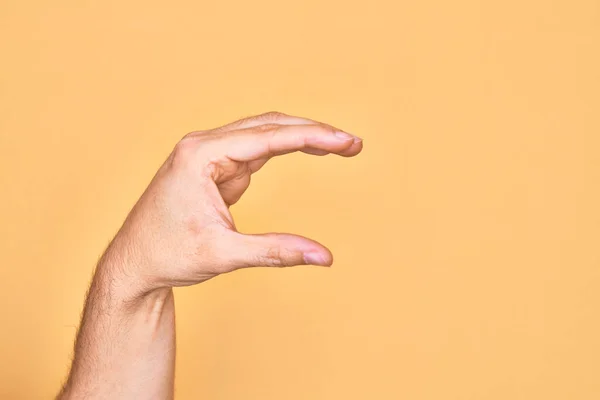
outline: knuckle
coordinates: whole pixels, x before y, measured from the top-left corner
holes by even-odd
[[[260,261],[266,265],[275,266],[283,266],[282,260],[281,257],[281,248],[277,246],[271,246],[273,247],[269,247]]]
[[[206,130],[200,130],[196,131],[188,132],[188,133],[184,135],[182,139],[187,139],[205,134],[205,133],[209,131]]]
[[[269,111],[258,116],[259,119],[269,121],[278,121],[282,119],[286,116],[284,113],[276,111]]]
[[[184,138],[176,144],[174,149],[172,153],[172,165],[176,167],[181,166],[187,165],[194,156],[196,149],[196,143],[188,138]]]

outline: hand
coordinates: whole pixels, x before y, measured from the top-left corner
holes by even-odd
[[[139,291],[144,292],[161,287],[190,285],[202,282],[219,274],[245,267],[260,266],[290,266],[304,264],[328,266],[332,264],[332,255],[326,247],[312,240],[296,235],[275,233],[252,235],[238,233],[228,207],[238,201],[249,185],[252,174],[256,172],[272,157],[298,151],[314,155],[338,154],[344,156],[355,156],[363,149],[361,139],[325,124],[279,113],[269,113],[246,119],[215,129],[190,133],[183,138],[159,170],[129,215],[107,251],[107,259],[120,259],[119,265],[127,265],[128,271],[121,271]]]

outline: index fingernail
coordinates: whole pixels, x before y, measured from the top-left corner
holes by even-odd
[[[329,264],[325,258],[324,256],[319,253],[314,252],[304,253],[303,257],[306,264],[318,265],[323,266],[328,266]]]
[[[346,140],[354,140],[354,136],[342,131],[337,131],[336,133],[335,131],[335,136],[336,136],[341,139]]]

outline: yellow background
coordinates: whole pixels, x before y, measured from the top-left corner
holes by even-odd
[[[596,1],[339,1],[40,1],[5,0],[0,2],[0,319],[0,399],[49,399],[58,389],[66,371],[83,298],[94,263],[155,171],[185,132],[214,127],[248,115],[275,110],[328,122],[365,138],[364,152],[356,159],[294,155],[274,160],[253,179],[253,186],[233,211],[240,229],[247,232],[290,231],[313,237],[331,247],[336,259],[333,268],[255,269],[229,274],[196,287],[176,290],[178,336],[177,399],[599,399],[600,391],[600,2]]]

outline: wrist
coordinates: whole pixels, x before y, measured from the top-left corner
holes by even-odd
[[[142,273],[143,269],[141,265],[132,257],[127,252],[122,250],[116,241],[113,241],[101,258],[98,264],[94,275],[93,284],[100,291],[105,294],[107,298],[126,307],[131,307],[149,300],[161,301],[172,295],[172,288],[164,286],[158,287],[149,283],[149,279]]]
[[[103,255],[98,263],[87,297],[75,347],[75,356],[68,380],[58,398],[63,399],[97,398],[102,399],[114,397],[117,383],[128,392],[122,398],[168,398],[164,396],[138,396],[134,391],[149,387],[131,383],[144,378],[149,371],[161,377],[166,376],[172,381],[172,372],[168,369],[174,359],[174,341],[175,317],[173,292],[170,287],[155,288],[150,290],[140,277],[133,272],[139,269],[137,265],[127,264],[128,260],[111,245]],[[154,360],[166,356],[169,361],[158,372],[152,371],[139,362],[140,357]],[[158,379],[152,390],[162,390]],[[170,386],[166,385],[164,390],[170,390]]]

